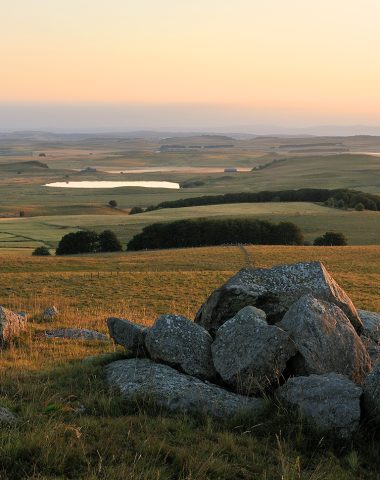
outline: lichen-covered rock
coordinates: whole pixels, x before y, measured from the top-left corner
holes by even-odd
[[[146,327],[132,322],[125,319],[121,319],[116,317],[111,317],[107,319],[107,325],[109,330],[109,334],[116,343],[126,348],[131,353],[136,356],[146,356],[145,339],[147,331]]]
[[[47,307],[43,312],[43,314],[42,316],[44,321],[50,321],[57,317],[59,314],[59,313],[58,309],[54,306],[49,306],[51,307]]]
[[[159,405],[174,411],[191,411],[204,413],[217,417],[230,417],[241,411],[247,411],[252,415],[259,414],[262,408],[262,399],[250,398],[229,392],[217,386],[188,375],[181,373],[166,365],[155,363],[148,359],[130,359],[113,362],[106,367],[107,380],[111,386],[117,387],[123,396],[130,399],[140,399],[140,397],[155,401]]]
[[[363,385],[363,404],[366,411],[369,416],[376,419],[380,422],[380,365],[377,365],[373,370],[366,378]]]
[[[380,314],[375,312],[367,311],[358,309],[358,313],[363,324],[363,335],[371,339],[375,342],[379,344],[380,342]]]
[[[212,379],[215,375],[215,371],[212,360],[211,351],[212,338],[207,331],[187,318],[176,315],[161,315],[147,333],[145,340],[145,344],[151,358],[156,361],[165,363],[179,369],[185,373],[203,379]]]
[[[18,337],[23,330],[25,330],[27,322],[26,318],[15,313],[1,306],[0,307],[0,347],[10,342],[13,338]]]
[[[249,305],[240,310],[233,318],[237,321],[241,321],[245,322],[250,321],[255,325],[267,325],[266,317],[266,313],[262,310],[255,307]]]
[[[282,386],[276,391],[276,395],[279,400],[292,408],[296,407],[307,422],[312,426],[321,431],[331,432],[342,438],[350,437],[357,428],[359,424],[361,411],[360,406],[360,398],[362,393],[362,389],[343,375],[332,373],[321,375],[313,375],[306,377],[296,377],[290,378],[286,384]]]
[[[212,347],[213,362],[217,371],[225,383],[239,393],[248,394],[261,393],[270,386],[277,383],[286,367],[287,362],[297,352],[294,344],[287,333],[278,327],[264,323],[262,318],[257,316],[254,321],[251,316],[242,316],[238,315],[223,324],[217,331]]]
[[[67,328],[60,328],[62,329],[49,330],[44,333],[47,338],[56,338],[75,339],[92,340],[105,341],[109,339],[109,337],[102,333],[97,331],[85,329]]]
[[[322,263],[317,262],[278,266],[268,269],[257,269],[247,268],[240,271],[222,286],[214,291],[198,312],[195,321],[213,333],[226,321],[233,317],[240,310],[249,304],[265,311],[268,323],[273,324],[281,320],[283,316],[292,304],[305,294],[311,293],[317,298],[331,302],[340,307],[350,320],[357,332],[361,333],[363,326],[357,311],[349,297],[330,275]]]
[[[6,408],[2,407],[0,407],[0,427],[3,425],[11,425],[15,423],[16,421],[16,417],[11,411]]]
[[[281,321],[277,325],[289,333],[296,346],[299,353],[302,357],[304,369],[304,374],[321,374],[333,372],[345,375],[357,383],[361,383],[371,369],[371,361],[364,345],[347,317],[341,309],[334,304],[314,298],[311,294],[307,294],[292,305]],[[299,374],[300,372],[290,372],[290,374]]]

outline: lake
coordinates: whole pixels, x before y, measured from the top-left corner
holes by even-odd
[[[48,187],[65,188],[100,189],[106,189],[122,187],[134,187],[153,188],[176,189],[180,189],[180,185],[178,183],[162,181],[85,181],[73,182],[56,182],[43,185]]]

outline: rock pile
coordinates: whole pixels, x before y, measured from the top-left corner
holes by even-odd
[[[114,362],[107,366],[107,377],[110,384],[117,387],[125,397],[145,396],[172,410],[197,410],[221,417],[230,416],[243,409],[255,415],[260,412],[264,396],[269,396],[300,413],[309,424],[323,431],[331,431],[341,437],[349,437],[358,426],[362,415],[380,417],[380,365],[373,370],[369,351],[373,359],[380,355],[380,315],[372,312],[358,311],[348,296],[319,262],[279,266],[269,269],[243,269],[211,294],[199,311],[194,321],[175,315],[163,315],[149,328],[121,319],[111,318],[107,321],[111,337],[129,351],[134,358]]]

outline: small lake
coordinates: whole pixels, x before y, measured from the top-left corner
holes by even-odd
[[[132,187],[155,188],[176,189],[180,189],[180,185],[178,183],[162,181],[85,181],[73,182],[56,182],[43,185],[48,187],[65,188],[72,188],[76,189],[80,188],[85,189],[106,189],[122,187]]]

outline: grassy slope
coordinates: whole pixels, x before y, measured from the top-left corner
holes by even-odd
[[[110,393],[104,382],[101,362],[82,363],[82,358],[109,351],[116,359],[123,352],[109,343],[102,344],[80,341],[46,340],[41,335],[45,328],[74,325],[106,331],[104,318],[111,313],[149,324],[159,313],[176,312],[192,317],[201,303],[211,291],[245,263],[243,254],[238,247],[225,247],[116,255],[57,258],[38,258],[6,255],[0,257],[0,304],[30,313],[31,320],[27,334],[10,348],[0,352],[0,402],[16,411],[20,420],[15,428],[0,430],[0,478],[28,478],[51,479],[64,478],[152,480],[261,479],[378,479],[380,442],[362,430],[351,444],[336,444],[318,435],[310,435],[290,413],[270,407],[258,425],[243,417],[223,422],[186,415],[174,415],[142,403],[136,405],[120,400],[118,395]],[[322,259],[359,307],[380,310],[377,286],[380,281],[378,262],[380,247],[313,248],[309,247],[251,247],[249,251],[256,266],[269,266],[278,263]],[[62,316],[51,324],[44,324],[38,319],[41,308],[54,302],[59,308]]]
[[[350,244],[378,244],[380,236],[380,212],[366,212],[344,211],[313,204],[301,203],[294,203],[238,204],[192,207],[160,210],[132,216],[111,209],[93,209],[98,215],[62,215],[7,219],[0,219],[0,248],[36,246],[44,243],[54,247],[63,235],[78,228],[93,229],[99,231],[109,228],[115,231],[120,237],[124,244],[135,234],[148,224],[156,222],[163,222],[186,218],[209,217],[244,216],[270,220],[276,222],[285,221],[291,221],[299,225],[305,233],[306,239],[310,242],[317,236],[328,230],[342,231],[347,237]],[[103,214],[103,210],[107,210],[107,215]]]

